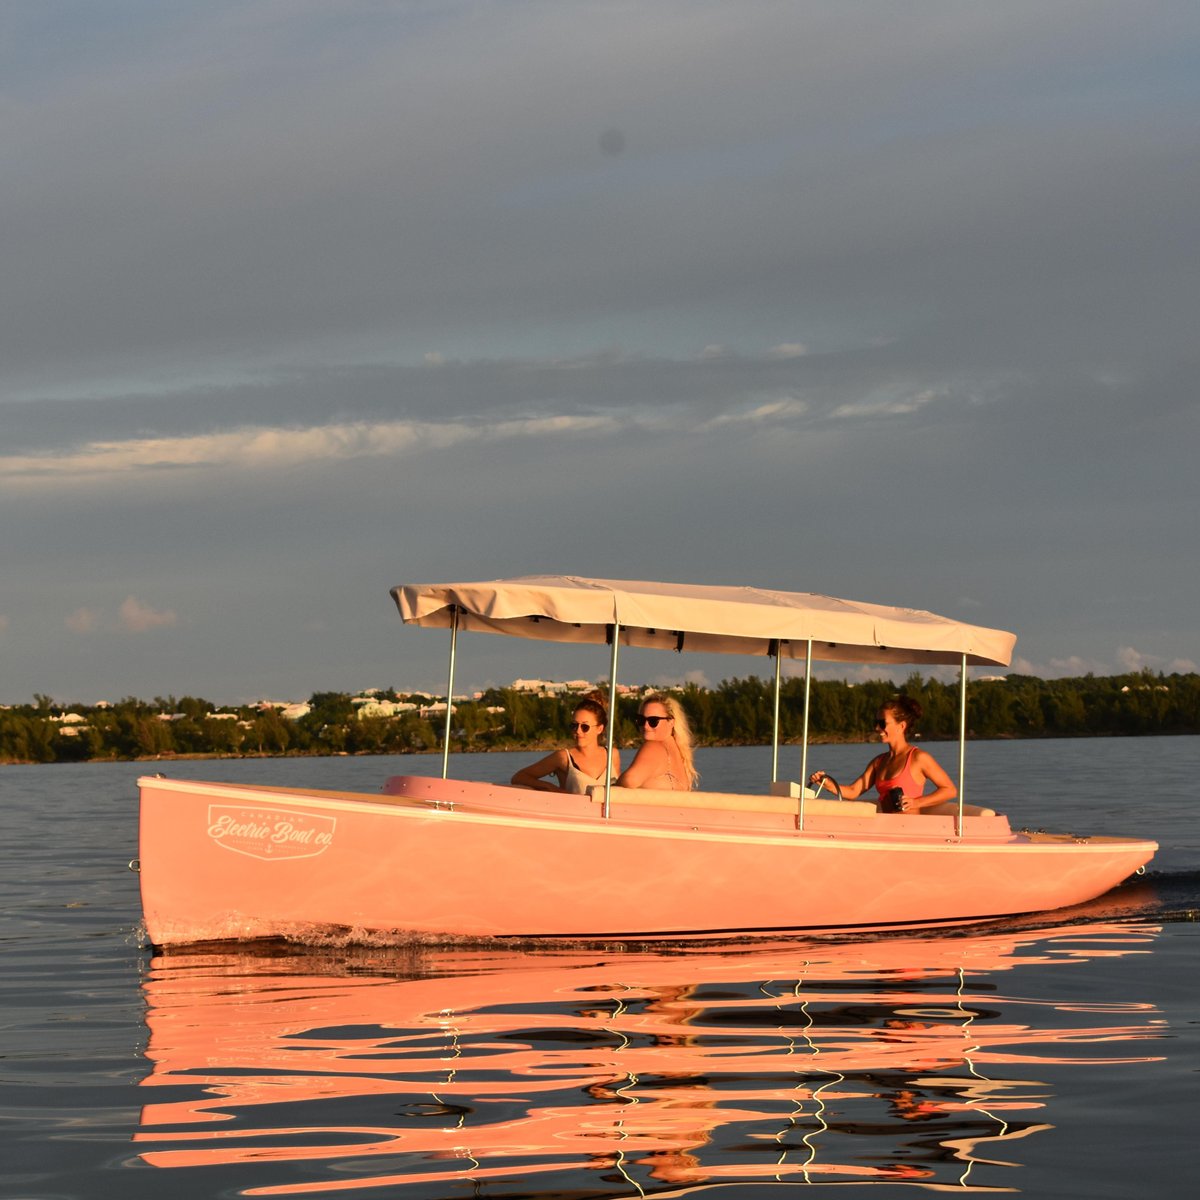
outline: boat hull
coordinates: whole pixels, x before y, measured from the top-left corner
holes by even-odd
[[[1153,856],[1156,843],[1131,839],[1085,839],[1011,833],[1002,817],[967,818],[960,833],[953,817],[878,815],[870,821],[821,815],[797,829],[794,817],[773,812],[714,816],[684,809],[603,814],[602,806],[590,800],[448,781],[401,780],[384,796],[147,778],[141,780],[140,879],[147,937],[156,945],[280,937],[315,940],[341,930],[357,936],[639,938],[963,921],[1064,907],[1092,899],[1124,880]]]

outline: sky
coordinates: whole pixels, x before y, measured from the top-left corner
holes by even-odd
[[[388,594],[392,585],[542,574],[766,586],[918,608],[1018,634],[1012,671],[1045,676],[1197,670],[1199,655],[1200,5],[1149,0],[785,0],[1,0],[0,38],[0,704],[197,695],[223,704],[372,688],[445,689],[446,635],[403,626]],[[459,641],[456,686],[473,689],[522,677],[606,678],[608,654],[474,634]],[[660,683],[772,674],[769,661],[630,656],[622,680]]]

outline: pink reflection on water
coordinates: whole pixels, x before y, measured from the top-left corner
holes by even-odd
[[[248,1195],[292,1195],[385,1187],[426,1195],[435,1182],[524,1180],[523,1196],[655,1192],[717,1181],[909,1181],[959,1186],[986,1170],[988,1187],[1013,1187],[1018,1142],[1049,1129],[1055,1094],[1046,1068],[1154,1062],[1133,1049],[1165,1032],[1149,1005],[1056,999],[1055,979],[1101,958],[1126,958],[1149,950],[1155,928],[1114,922],[1015,933],[845,941],[813,939],[631,951],[444,947],[182,954],[153,960],[146,984],[152,1072],[142,1083],[167,1094],[144,1107],[136,1140],[144,1161],[156,1167],[212,1171],[220,1186]]]

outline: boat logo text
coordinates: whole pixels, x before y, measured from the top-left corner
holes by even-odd
[[[332,844],[337,818],[298,811],[256,805],[248,806],[213,804],[208,808],[208,836],[223,848],[263,860],[277,860],[313,857],[322,853]]]

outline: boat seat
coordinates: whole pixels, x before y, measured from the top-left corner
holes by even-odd
[[[798,797],[800,793],[800,785],[793,781],[784,781],[771,784],[772,795]],[[922,810],[923,814],[956,816],[958,809],[957,801],[950,801]],[[995,809],[965,804],[963,808],[964,816],[972,816],[991,817],[996,815]],[[806,811],[814,811],[809,808],[809,802],[817,795],[812,788],[805,787],[804,793],[807,798]],[[867,801],[872,807],[876,807],[875,801]]]
[[[611,803],[662,807],[795,814],[798,810],[797,800],[785,796],[627,788],[613,786],[611,790]],[[871,802],[806,799],[804,805],[805,815],[871,818],[876,815],[876,806]],[[604,785],[594,785],[588,789],[592,800],[602,804],[605,796]]]
[[[958,801],[948,801],[922,810],[923,814],[957,816],[958,808]],[[962,806],[964,816],[992,817],[996,815],[995,810],[989,807],[984,807],[968,804]]]

